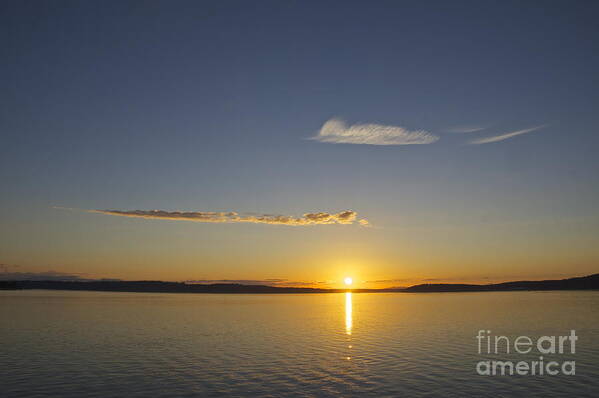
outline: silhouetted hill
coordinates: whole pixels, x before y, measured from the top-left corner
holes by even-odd
[[[481,285],[469,284],[424,284],[412,286],[404,290],[406,292],[452,292],[495,291],[539,290],[580,290],[599,289],[599,274],[595,274],[589,276],[558,280],[528,281],[519,281],[494,284]]]
[[[21,281],[0,281],[0,290],[43,289],[54,290],[132,292],[167,293],[329,293],[346,292],[348,289],[327,289],[296,287],[279,287],[260,285],[226,284],[192,284],[180,282],[145,281],[115,281],[111,280],[83,281],[61,281],[51,280],[45,281],[29,280]],[[599,274],[589,276],[559,280],[531,281],[522,281],[483,285],[457,284],[422,284],[403,289],[399,288],[379,289],[351,289],[352,292],[451,292],[496,291],[537,290],[576,290],[599,289]]]
[[[277,287],[261,285],[221,284],[188,284],[180,282],[144,281],[0,281],[0,289],[38,289],[61,290],[109,291],[124,292],[148,292],[171,293],[316,293],[328,291],[325,289],[285,287]]]

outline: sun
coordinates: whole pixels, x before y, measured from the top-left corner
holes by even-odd
[[[350,286],[348,285],[352,285],[353,281],[354,280],[350,277],[345,277],[344,280],[345,285]]]

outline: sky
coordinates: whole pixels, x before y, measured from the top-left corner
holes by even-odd
[[[20,277],[189,281],[236,281],[294,286],[305,285],[338,287],[345,276],[352,276],[356,287],[404,286],[422,282],[476,282],[580,276],[599,272],[599,59],[598,2],[588,1],[362,1],[129,1],[97,2],[65,1],[5,1],[0,4],[0,102],[0,278]]]

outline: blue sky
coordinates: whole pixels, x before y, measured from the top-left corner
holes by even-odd
[[[132,279],[289,278],[295,280],[333,280],[343,271],[364,275],[362,279],[470,278],[556,275],[596,271],[599,238],[598,113],[599,29],[594,18],[599,8],[593,1],[402,2],[45,2],[11,1],[2,3],[2,81],[0,119],[0,218],[0,262],[29,271],[53,271]],[[371,228],[349,225],[288,226],[212,224],[136,219],[57,209],[53,206],[90,210],[94,209],[229,212],[300,216],[304,213],[354,211],[372,224]],[[332,118],[344,119],[346,126],[370,124],[425,131],[439,139],[423,145],[376,145],[329,143],[310,140]],[[499,141],[475,145],[468,143],[543,125],[540,129]],[[467,127],[483,129],[475,132],[454,132]]]

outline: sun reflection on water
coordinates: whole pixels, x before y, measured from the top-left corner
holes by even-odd
[[[346,292],[345,295],[345,328],[347,336],[352,334],[353,321],[352,308],[352,293],[350,292]]]

